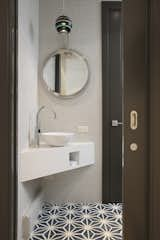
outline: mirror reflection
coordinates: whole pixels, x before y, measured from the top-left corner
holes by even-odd
[[[43,80],[48,90],[57,96],[67,97],[72,96],[80,92],[86,85],[87,84],[89,75],[88,66],[86,59],[81,55],[77,52],[73,50],[64,49],[60,49],[48,58],[44,66],[43,71]]]

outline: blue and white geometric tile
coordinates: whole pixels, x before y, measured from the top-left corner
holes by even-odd
[[[114,204],[99,204],[101,203],[93,204],[71,203],[67,203],[59,205],[55,204],[45,203],[42,208],[42,210],[38,217],[37,223],[34,227],[29,240],[84,240],[122,240],[122,204],[118,203]]]

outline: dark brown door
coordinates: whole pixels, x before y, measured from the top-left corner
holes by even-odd
[[[122,202],[122,68],[121,45],[121,2],[102,2],[102,34],[103,74],[103,202]]]
[[[149,124],[148,120],[149,116],[149,104],[148,85],[149,81],[148,40],[148,4],[146,0],[130,0],[123,2],[123,43],[124,49],[123,53],[124,57],[123,59],[124,67],[123,65],[124,87],[124,132],[125,152],[124,159],[125,159],[123,180],[124,180],[123,198],[124,200],[124,240],[148,240],[148,217],[149,209],[148,200],[149,196],[148,191],[149,186],[148,183],[149,141]],[[137,112],[138,116],[138,129],[132,130],[130,126],[130,114],[133,110]],[[132,146],[131,144],[137,144],[137,149]]]

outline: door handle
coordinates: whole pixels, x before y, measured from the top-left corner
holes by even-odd
[[[122,123],[124,122],[120,122],[117,120],[112,120],[112,127],[117,127],[124,124]]]
[[[138,115],[137,111],[134,110],[130,112],[130,127],[132,130],[136,130],[138,126]]]

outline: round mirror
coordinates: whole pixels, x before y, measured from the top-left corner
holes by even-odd
[[[72,96],[80,92],[86,85],[88,81],[89,75],[88,65],[86,59],[77,52],[73,50],[61,49],[60,49],[50,56],[47,60],[44,66],[43,71],[43,81],[44,81],[46,86],[47,86],[48,91],[52,92],[53,94],[57,96],[68,97]]]

